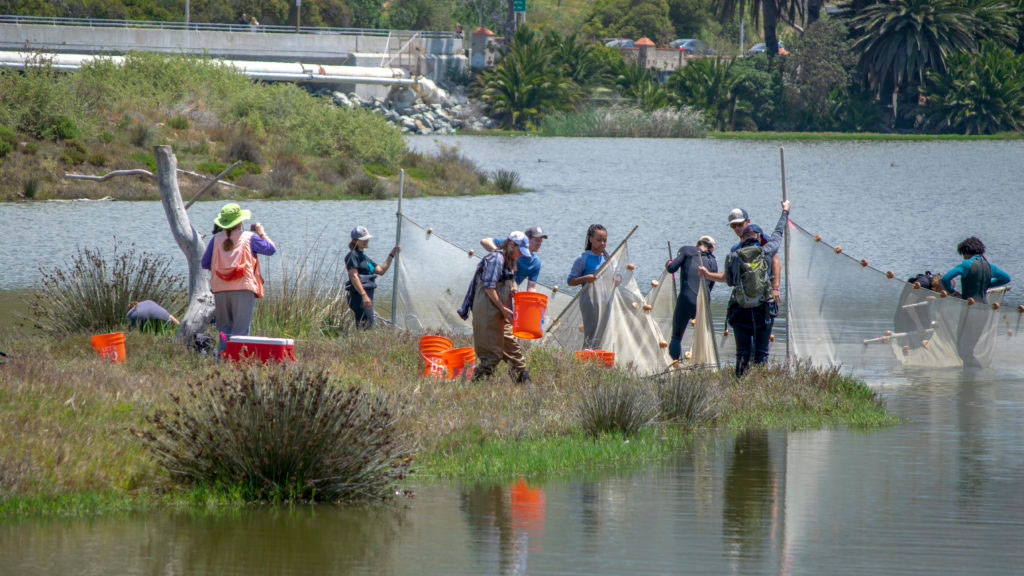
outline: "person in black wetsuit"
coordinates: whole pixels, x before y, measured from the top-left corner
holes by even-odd
[[[702,236],[694,246],[682,246],[674,259],[666,263],[666,270],[671,273],[680,272],[680,288],[673,317],[673,326],[669,349],[669,354],[673,360],[679,360],[681,356],[681,341],[688,324],[696,315],[699,284],[702,279],[697,269],[702,266],[712,272],[718,272],[718,266],[714,255],[715,241],[709,236]],[[708,284],[708,294],[714,285],[714,281]]]

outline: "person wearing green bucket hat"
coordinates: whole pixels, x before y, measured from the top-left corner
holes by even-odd
[[[225,349],[228,337],[249,335],[256,299],[263,295],[263,282],[257,255],[261,254],[269,256],[276,252],[276,246],[266,234],[261,223],[254,223],[248,231],[242,231],[242,222],[251,218],[251,211],[242,209],[237,203],[228,203],[223,206],[213,224],[222,230],[215,234],[208,244],[201,261],[202,267],[211,271],[211,291],[214,295],[216,327],[221,336],[218,347],[218,355]]]

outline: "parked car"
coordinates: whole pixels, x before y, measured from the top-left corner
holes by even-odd
[[[705,42],[697,39],[678,39],[669,43],[669,47],[673,49],[678,49],[692,55],[715,55],[716,51]]]
[[[762,53],[766,52],[766,43],[757,43],[750,48],[746,53],[748,55],[753,55]],[[785,48],[783,42],[779,41],[778,43],[780,55],[789,55],[789,52]]]
[[[606,39],[605,46],[612,47],[634,47],[634,41],[630,39],[624,38],[613,38],[611,39]]]

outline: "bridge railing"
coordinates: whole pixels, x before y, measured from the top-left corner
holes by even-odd
[[[340,35],[386,37],[395,34],[418,34],[420,38],[437,39],[453,39],[457,37],[454,32],[438,31],[408,31],[384,29],[345,28],[323,27],[302,27],[298,32],[294,26],[233,24],[228,23],[174,22],[76,18],[0,15],[0,24],[67,26],[102,28],[134,28],[203,31],[211,31],[256,33]]]

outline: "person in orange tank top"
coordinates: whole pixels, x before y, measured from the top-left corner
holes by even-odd
[[[263,281],[259,268],[258,254],[273,255],[276,251],[276,246],[266,234],[260,223],[254,223],[249,231],[242,231],[242,222],[251,218],[251,211],[242,209],[237,203],[227,203],[213,223],[223,231],[216,233],[208,244],[201,262],[203,268],[211,271],[211,291],[214,295],[216,327],[223,337],[219,339],[218,354],[224,350],[228,337],[249,335],[255,304],[255,299],[263,295]]]

